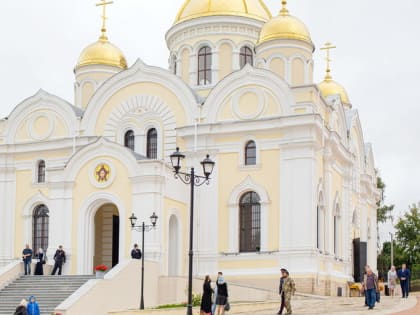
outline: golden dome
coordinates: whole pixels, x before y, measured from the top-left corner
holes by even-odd
[[[309,32],[305,24],[295,17],[290,15],[286,7],[287,1],[282,1],[283,8],[281,10],[278,16],[275,17],[268,21],[262,28],[260,34],[259,43],[261,43],[272,40],[277,39],[291,39],[304,41],[312,45],[313,45]]]
[[[105,65],[114,67],[118,67],[122,69],[127,69],[127,63],[125,57],[120,49],[108,41],[108,38],[102,34],[98,41],[86,47],[82,52],[79,57],[76,67],[76,69],[83,66],[92,65]]]
[[[262,0],[186,0],[176,16],[175,23],[206,16],[218,16],[222,15],[237,16],[242,16],[263,21],[268,21],[271,17],[271,13]]]
[[[350,101],[347,93],[343,86],[336,82],[336,81],[332,80],[332,78],[327,72],[327,75],[324,80],[320,83],[318,85],[319,88],[323,97],[325,97],[338,94],[340,96],[342,103],[346,104],[350,104]]]

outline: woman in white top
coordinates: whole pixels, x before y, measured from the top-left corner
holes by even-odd
[[[396,281],[398,277],[395,266],[391,266],[391,268],[388,272],[388,284],[389,292],[390,296],[394,297],[394,292],[396,285]]]

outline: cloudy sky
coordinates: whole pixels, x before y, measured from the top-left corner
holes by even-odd
[[[373,143],[376,163],[386,184],[386,202],[396,204],[396,215],[407,209],[409,204],[420,201],[420,188],[417,177],[420,178],[420,122],[419,86],[420,62],[420,20],[418,16],[420,0],[290,0],[288,6],[291,13],[305,22],[311,33],[313,41],[319,49],[327,40],[333,42],[338,47],[332,54],[333,78],[346,87],[354,107],[358,109],[362,122],[365,142]],[[18,103],[41,88],[72,102],[73,98],[73,68],[82,49],[98,38],[100,25],[100,10],[94,6],[96,0],[53,0],[31,1],[1,0],[0,5],[0,117],[7,116]],[[168,53],[164,38],[165,33],[171,25],[184,0],[116,0],[109,10],[108,33],[111,41],[123,50],[130,65],[138,58],[149,64],[167,67]],[[324,54],[317,49],[314,54],[316,80],[321,82],[324,72]],[[280,7],[280,0],[264,0],[275,15]]]

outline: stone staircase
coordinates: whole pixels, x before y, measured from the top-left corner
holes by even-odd
[[[22,276],[10,284],[0,291],[0,315],[12,315],[23,297],[28,301],[29,296],[34,295],[36,298],[40,308],[41,314],[51,314],[56,307],[74,292],[90,279],[94,279],[94,276],[90,275],[76,276],[68,276],[64,275],[60,276],[51,276],[47,275],[43,276]]]

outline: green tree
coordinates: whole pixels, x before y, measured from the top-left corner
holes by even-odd
[[[382,193],[382,197],[377,203],[378,208],[377,211],[377,222],[380,223],[384,223],[389,219],[393,220],[392,212],[394,208],[394,205],[388,205],[382,204],[384,199],[384,194],[386,186],[381,177],[377,175],[377,187]]]
[[[407,258],[407,262],[411,265],[412,264],[420,263],[420,212],[418,206],[414,204],[410,207],[409,211],[404,214],[404,216],[399,219],[397,224],[395,225],[397,242],[399,247],[401,247],[403,251]]]
[[[391,263],[391,242],[388,241],[383,243],[381,252],[379,254],[377,260],[377,267],[380,277],[386,278],[388,270],[390,269]],[[403,250],[394,239],[393,249],[394,255],[393,264],[398,267],[407,262],[408,261],[408,257]]]

